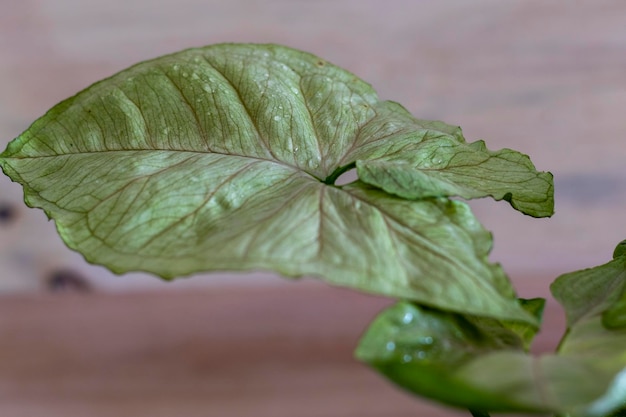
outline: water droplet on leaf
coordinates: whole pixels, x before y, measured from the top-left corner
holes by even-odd
[[[442,158],[440,157],[434,157],[431,159],[431,163],[434,165],[438,165],[442,163]]]
[[[413,314],[410,312],[406,312],[408,313],[405,313],[402,319],[402,321],[404,324],[408,324],[412,322],[414,318]]]
[[[430,336],[420,337],[420,342],[421,344],[430,345],[433,343],[433,338]]]

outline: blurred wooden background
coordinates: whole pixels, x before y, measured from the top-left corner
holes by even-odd
[[[360,417],[469,416],[468,412],[448,409],[401,392],[377,374],[352,358],[352,352],[364,327],[390,301],[306,282],[273,288],[221,289],[212,293],[175,292],[39,296],[16,296],[0,299],[0,414],[12,417],[107,417],[164,416],[269,417]],[[553,330],[540,335],[535,350],[546,351],[555,348],[564,320],[551,303],[546,314],[546,328]]]
[[[0,4],[0,148],[54,104],[96,81],[136,62],[192,46],[231,41],[280,43],[313,52],[357,74],[375,87],[382,98],[398,101],[420,118],[440,119],[463,127],[467,140],[485,139],[490,148],[512,147],[530,155],[539,169],[555,173],[557,214],[551,219],[529,219],[512,210],[505,204],[485,200],[472,203],[478,216],[495,235],[493,259],[504,264],[522,296],[548,296],[548,283],[559,273],[607,262],[616,243],[625,238],[626,175],[622,143],[626,130],[626,4],[622,0],[565,2],[556,0],[426,0],[263,1],[139,0],[3,0]],[[139,273],[116,278],[102,268],[83,264],[81,257],[65,249],[43,213],[23,207],[20,188],[2,176],[0,180],[0,387],[0,415],[7,416],[277,416],[439,416],[455,414],[399,393],[351,358],[351,350],[361,330],[386,301],[310,283],[291,285],[270,274],[199,276],[169,284]],[[563,323],[554,303],[549,304],[550,318],[537,349],[553,348]],[[75,277],[84,278],[90,294],[74,295],[47,294],[50,288],[81,287]]]

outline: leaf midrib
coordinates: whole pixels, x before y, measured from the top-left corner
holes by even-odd
[[[344,193],[348,194],[348,198],[358,200],[380,212],[385,218],[394,222],[404,229],[420,237],[423,247],[428,248],[428,251],[444,260],[453,264],[460,270],[467,271],[472,277],[477,275],[464,264],[453,257],[448,256],[430,243],[419,231],[412,228],[401,220],[387,211],[382,207],[373,204],[346,190],[341,186],[325,184],[324,181],[305,171],[300,168],[284,162],[265,158],[246,155],[235,154],[197,150],[192,151],[188,150],[164,149],[114,149],[85,152],[75,152],[55,155],[33,156],[12,159],[29,159],[46,158],[67,157],[85,155],[91,155],[99,153],[138,152],[168,152],[217,155],[225,157],[235,157],[273,163],[288,168],[292,170],[309,176],[321,185],[337,189]],[[492,286],[487,286],[491,290],[497,292]],[[380,193],[384,191],[375,187]],[[482,282],[479,278],[475,282]],[[48,200],[51,204],[56,204]]]

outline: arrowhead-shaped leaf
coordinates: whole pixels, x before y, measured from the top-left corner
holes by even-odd
[[[533,357],[522,350],[523,342],[529,343],[535,329],[511,323],[434,310],[406,302],[399,303],[380,314],[364,335],[356,352],[358,358],[369,363],[396,383],[414,393],[460,407],[487,411],[552,413],[570,417],[601,417],[618,416],[626,410],[626,327],[613,325],[609,329],[603,325],[604,316],[619,304],[626,281],[624,254],[616,252],[615,260],[595,268],[563,275],[552,285],[553,295],[564,305],[570,326],[556,353]],[[530,312],[537,312],[539,305],[534,301],[526,305]]]
[[[534,323],[534,318],[521,308],[507,279],[499,267],[487,261],[492,239],[464,204],[441,197],[457,194],[468,198],[488,195],[509,200],[517,208],[535,216],[551,214],[551,184],[547,174],[537,173],[525,157],[511,151],[492,154],[481,145],[466,144],[458,132],[441,123],[417,121],[396,103],[379,101],[371,87],[353,75],[311,55],[276,45],[228,45],[194,49],[142,63],[96,84],[54,107],[12,143],[0,157],[0,165],[5,173],[24,186],[27,204],[44,209],[55,222],[64,241],[94,263],[102,264],[117,272],[143,270],[168,278],[200,271],[265,269],[293,277],[317,275],[332,283],[413,300],[443,309]],[[457,185],[442,188],[429,179],[420,184],[421,161],[438,141],[451,150],[447,183]],[[355,165],[372,173],[376,164],[385,167],[385,185],[370,176],[347,186],[333,185],[338,174]],[[404,190],[414,189],[410,201],[387,193],[403,195],[387,185],[395,178]],[[476,175],[460,166],[488,167]],[[394,171],[394,157],[402,169]]]

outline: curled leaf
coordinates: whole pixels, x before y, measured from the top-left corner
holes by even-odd
[[[362,147],[368,151],[359,153],[357,164],[359,178],[388,192],[409,199],[437,196],[458,196],[468,199],[490,196],[497,200],[506,200],[517,210],[535,217],[552,216],[554,209],[552,174],[536,171],[528,156],[507,148],[494,152],[488,150],[482,140],[466,144],[460,128],[441,123],[415,119],[396,103],[384,102],[377,109],[377,118],[385,119],[392,113],[396,119],[405,112],[400,122],[382,125],[370,122],[373,126],[366,126],[360,134],[370,136],[370,143],[377,143],[377,138],[383,137],[389,144],[381,149],[370,149],[369,144]]]
[[[622,326],[623,291],[626,281],[626,255],[617,252],[614,260],[598,267],[562,275],[552,284],[551,291],[564,307],[568,318],[568,331],[561,342],[557,353],[535,356],[525,353],[522,347],[527,347],[534,334],[534,328],[514,323],[434,310],[402,301],[381,313],[370,326],[362,338],[356,351],[356,356],[374,367],[398,385],[414,393],[458,407],[497,412],[521,412],[550,413],[570,417],[619,417],[626,409],[626,327]],[[539,313],[541,304],[538,300],[523,303],[530,312]]]
[[[626,399],[625,385],[626,365],[623,355],[626,332],[599,335],[597,323],[590,325],[588,329],[578,328],[568,336],[568,342],[559,354],[532,356],[524,351],[523,334],[504,322],[489,322],[469,316],[443,312],[404,302],[400,302],[379,315],[364,334],[355,353],[357,358],[368,363],[399,386],[415,394],[433,399],[455,407],[483,410],[491,412],[552,413],[574,417],[604,417],[621,407]],[[599,337],[598,343],[589,342],[589,337]]]

